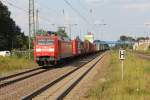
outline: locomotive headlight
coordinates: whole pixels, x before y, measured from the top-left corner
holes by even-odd
[[[54,48],[51,48],[47,50],[51,51],[49,52],[54,52]]]
[[[36,52],[41,52],[43,50],[40,49],[36,49]]]

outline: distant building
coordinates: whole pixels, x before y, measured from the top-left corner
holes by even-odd
[[[94,36],[91,32],[89,33],[86,35],[85,34],[84,40],[87,40],[91,42],[92,44],[94,41]]]
[[[143,39],[136,41],[133,46],[133,49],[136,50],[147,50],[150,45],[150,39]]]

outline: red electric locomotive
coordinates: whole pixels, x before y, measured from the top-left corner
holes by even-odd
[[[52,64],[52,65],[57,64],[58,61],[65,58],[73,56],[72,55],[72,44],[71,40],[66,37],[61,36],[56,33],[54,34],[49,34],[36,36],[35,42],[34,45],[34,54],[35,62],[36,62],[41,66],[46,66]]]
[[[92,43],[88,40],[85,40],[83,43],[78,37],[75,39],[71,41],[71,39],[69,39],[64,30],[61,30],[57,32],[44,32],[48,34],[41,35],[37,35],[35,38],[34,45],[34,58],[35,62],[39,64],[41,66],[55,65],[60,61],[63,59],[71,57],[76,57],[80,55],[85,55],[90,53],[94,53],[94,52],[102,50],[103,49],[96,49],[97,45],[97,44],[94,43]],[[102,45],[100,44],[98,44],[98,45]]]

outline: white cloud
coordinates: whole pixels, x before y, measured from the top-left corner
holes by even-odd
[[[149,11],[150,9],[150,3],[141,3],[137,4],[131,4],[124,6],[124,8],[135,11],[143,11],[141,12]]]

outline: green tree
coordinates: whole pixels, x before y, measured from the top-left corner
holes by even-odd
[[[11,15],[10,11],[8,11],[8,9],[5,5],[4,6],[0,0],[0,50],[10,50],[14,48],[16,49],[20,49],[24,47],[26,48],[28,47],[24,45],[27,45],[27,38],[24,34],[19,27],[20,26],[17,26],[13,19],[9,16]]]
[[[133,45],[133,44],[135,41],[135,39],[133,37],[129,36],[122,35],[121,37],[120,35],[120,40],[117,41],[121,43],[122,44],[117,44],[116,47],[119,48],[120,48],[120,47],[125,49],[128,48],[132,49]]]

